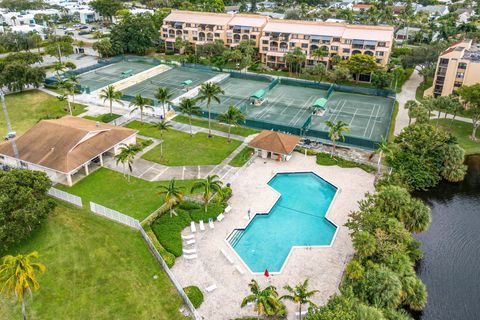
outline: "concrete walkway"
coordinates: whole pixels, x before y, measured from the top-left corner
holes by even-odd
[[[417,69],[415,69],[411,76],[405,83],[402,88],[401,92],[397,94],[396,98],[399,103],[399,108],[398,113],[396,118],[394,134],[397,135],[401,132],[403,128],[407,127],[409,122],[408,111],[404,107],[406,102],[410,100],[416,100],[416,90],[423,80],[419,73]]]
[[[472,119],[469,118],[456,116],[454,120],[456,120],[468,123],[472,123]],[[436,114],[432,116],[429,118],[433,120],[438,118],[438,112],[433,112]],[[440,119],[444,119],[445,118],[445,114],[446,113],[442,112],[440,114]],[[449,114],[447,114],[446,117],[448,119],[453,119],[453,115]]]

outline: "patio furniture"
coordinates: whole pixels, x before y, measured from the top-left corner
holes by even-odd
[[[215,290],[217,287],[215,284],[213,284],[205,288],[205,291],[209,293]]]
[[[233,208],[229,205],[225,208],[224,213],[228,214],[226,213],[229,213],[232,209]]]
[[[209,218],[208,224],[209,224],[210,229],[214,229],[214,223],[212,218]]]
[[[217,221],[219,221],[219,222],[223,220],[225,217],[225,215],[221,213],[221,215],[220,213],[217,217]]]
[[[194,233],[196,232],[196,228],[195,223],[193,220],[191,223],[191,232]]]
[[[197,254],[193,254],[189,255],[184,255],[185,259],[190,260],[198,258]]]
[[[224,256],[230,263],[231,264],[235,263],[234,262],[234,260],[226,253],[224,249],[221,249],[221,252]]]
[[[199,221],[200,231],[205,231],[205,228],[203,220],[201,220]]]
[[[183,249],[183,253],[186,254],[192,254],[196,253],[196,249],[194,248],[192,249]]]
[[[189,245],[194,244],[196,241],[194,239],[186,241],[186,244]]]
[[[191,234],[192,235],[182,235],[182,237],[181,235],[182,239],[186,240],[190,240],[195,238],[195,235]]]
[[[241,274],[243,275],[244,273],[243,269],[239,266],[237,265],[235,265],[236,270]]]

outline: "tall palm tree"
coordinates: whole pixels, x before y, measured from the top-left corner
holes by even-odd
[[[348,124],[342,121],[339,121],[334,123],[330,121],[326,121],[325,123],[329,128],[329,138],[332,140],[333,144],[333,152],[337,151],[336,150],[336,141],[339,139],[343,139],[341,140],[345,141],[345,138],[344,133],[349,131]]]
[[[72,95],[72,102],[75,103],[75,92],[76,88],[79,83],[79,77],[76,75],[72,74],[67,77],[68,81],[71,85],[70,90],[71,90],[70,94]]]
[[[410,126],[412,118],[414,113],[415,113],[415,108],[417,108],[419,103],[414,100],[409,100],[405,103],[404,108],[408,110],[409,124]]]
[[[208,114],[208,126],[209,132],[208,137],[210,138],[212,137],[211,130],[211,104],[212,100],[217,101],[215,102],[220,103],[220,100],[219,95],[225,93],[223,89],[216,83],[210,82],[208,82],[201,85],[199,92],[198,100],[207,102]]]
[[[283,299],[287,300],[292,301],[298,304],[299,310],[299,314],[300,320],[302,319],[302,305],[307,303],[311,306],[317,306],[309,299],[319,291],[317,290],[308,291],[308,285],[309,279],[307,279],[302,283],[298,284],[293,288],[287,284],[284,288],[286,290],[290,293],[286,295],[284,295],[279,299],[283,300]]]
[[[141,94],[137,94],[134,98],[129,105],[129,107],[133,107],[131,113],[137,110],[140,110],[141,120],[142,126],[143,124],[143,115],[144,109],[148,109],[153,110],[153,107],[148,104],[148,99],[142,97]]]
[[[276,288],[273,286],[269,286],[264,289],[261,289],[257,282],[252,279],[249,285],[251,294],[245,297],[242,302],[241,305],[242,308],[246,306],[250,302],[256,303],[254,309],[257,313],[257,319],[260,319],[260,315],[273,315],[282,307],[282,303],[280,302]]]
[[[185,188],[181,187],[180,187],[176,185],[176,181],[174,177],[169,183],[167,186],[161,185],[158,187],[162,190],[159,193],[159,195],[164,195],[165,203],[167,205],[171,218],[174,214],[176,216],[177,214],[173,209],[174,206],[179,203],[183,201],[184,194],[182,190]]]
[[[191,189],[191,193],[192,193],[196,190],[200,190],[199,189],[203,190],[204,211],[207,212],[209,200],[214,192],[221,192],[222,188],[223,182],[220,181],[218,175],[208,175],[205,180],[198,181],[193,185]]]
[[[113,103],[114,101],[122,105],[124,103],[120,100],[122,96],[122,94],[119,90],[118,92],[113,85],[108,85],[108,86],[102,89],[99,97],[103,100],[104,104],[108,99],[109,103],[110,115],[114,114],[113,113]]]
[[[160,140],[161,140],[160,144],[160,148],[161,152],[160,157],[163,158],[163,143],[164,141],[163,136],[164,132],[168,131],[172,126],[170,122],[164,119],[161,119],[160,121],[154,124],[153,123],[153,127],[160,131]]]
[[[155,92],[155,97],[162,105],[162,109],[164,118],[166,119],[166,114],[165,105],[171,103],[170,99],[171,99],[173,95],[168,88],[166,88],[158,87],[156,93]]]
[[[378,153],[379,157],[379,159],[377,165],[377,173],[381,172],[380,171],[381,161],[383,156],[386,155],[390,154],[391,151],[387,140],[386,139],[382,137],[381,141],[377,144],[377,148],[376,153]]]
[[[219,115],[218,118],[219,121],[228,124],[228,141],[230,144],[231,140],[231,127],[234,126],[238,125],[238,122],[243,121],[245,121],[246,118],[243,112],[238,108],[231,104],[226,112]]]
[[[316,58],[318,60],[322,60],[323,62],[323,58],[328,56],[328,49],[327,49],[323,46],[316,49],[311,53],[312,57]],[[327,61],[327,67],[328,65],[328,59]]]
[[[0,293],[10,296],[14,296],[18,302],[22,303],[22,309],[23,319],[26,320],[25,299],[25,294],[27,293],[31,295],[33,291],[39,290],[40,286],[36,278],[36,272],[44,272],[46,268],[42,263],[36,262],[32,262],[30,261],[39,257],[38,252],[34,251],[26,255],[19,255],[15,256],[9,255],[3,257],[3,262],[0,266]]]
[[[120,147],[120,152],[116,155],[115,156],[117,165],[121,162],[124,168],[124,176],[125,174],[125,164],[127,164],[130,173],[128,176],[128,180],[130,183],[130,177],[133,170],[133,163],[135,156],[139,151],[139,149],[138,145],[134,144],[130,144],[128,145],[124,143],[122,143]]]
[[[179,105],[179,111],[182,113],[187,115],[189,120],[190,130],[190,134],[191,138],[193,136],[191,119],[192,120],[192,115],[200,115],[202,110],[201,109],[201,108],[196,105],[196,101],[195,99],[185,98],[186,99],[182,99]]]

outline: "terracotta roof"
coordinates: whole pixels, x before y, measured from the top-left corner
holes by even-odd
[[[66,173],[70,172],[102,153],[107,151],[137,132],[134,130],[102,123],[97,126],[97,122],[72,116],[66,116],[59,119],[51,120],[43,120],[39,122],[22,135],[15,139],[21,160],[49,168],[58,171]],[[11,141],[0,143],[0,154],[14,157]]]
[[[290,154],[294,149],[299,142],[300,141],[300,137],[293,135],[285,134],[278,132],[267,130],[262,130],[249,144],[250,147],[269,151],[274,153],[281,154]]]

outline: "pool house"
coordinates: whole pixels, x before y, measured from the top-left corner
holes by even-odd
[[[263,130],[249,143],[249,147],[253,148],[255,153],[260,157],[264,159],[268,158],[273,159],[277,161],[287,161],[292,157],[292,153],[299,142],[300,141],[300,137],[293,135],[267,130]]]

